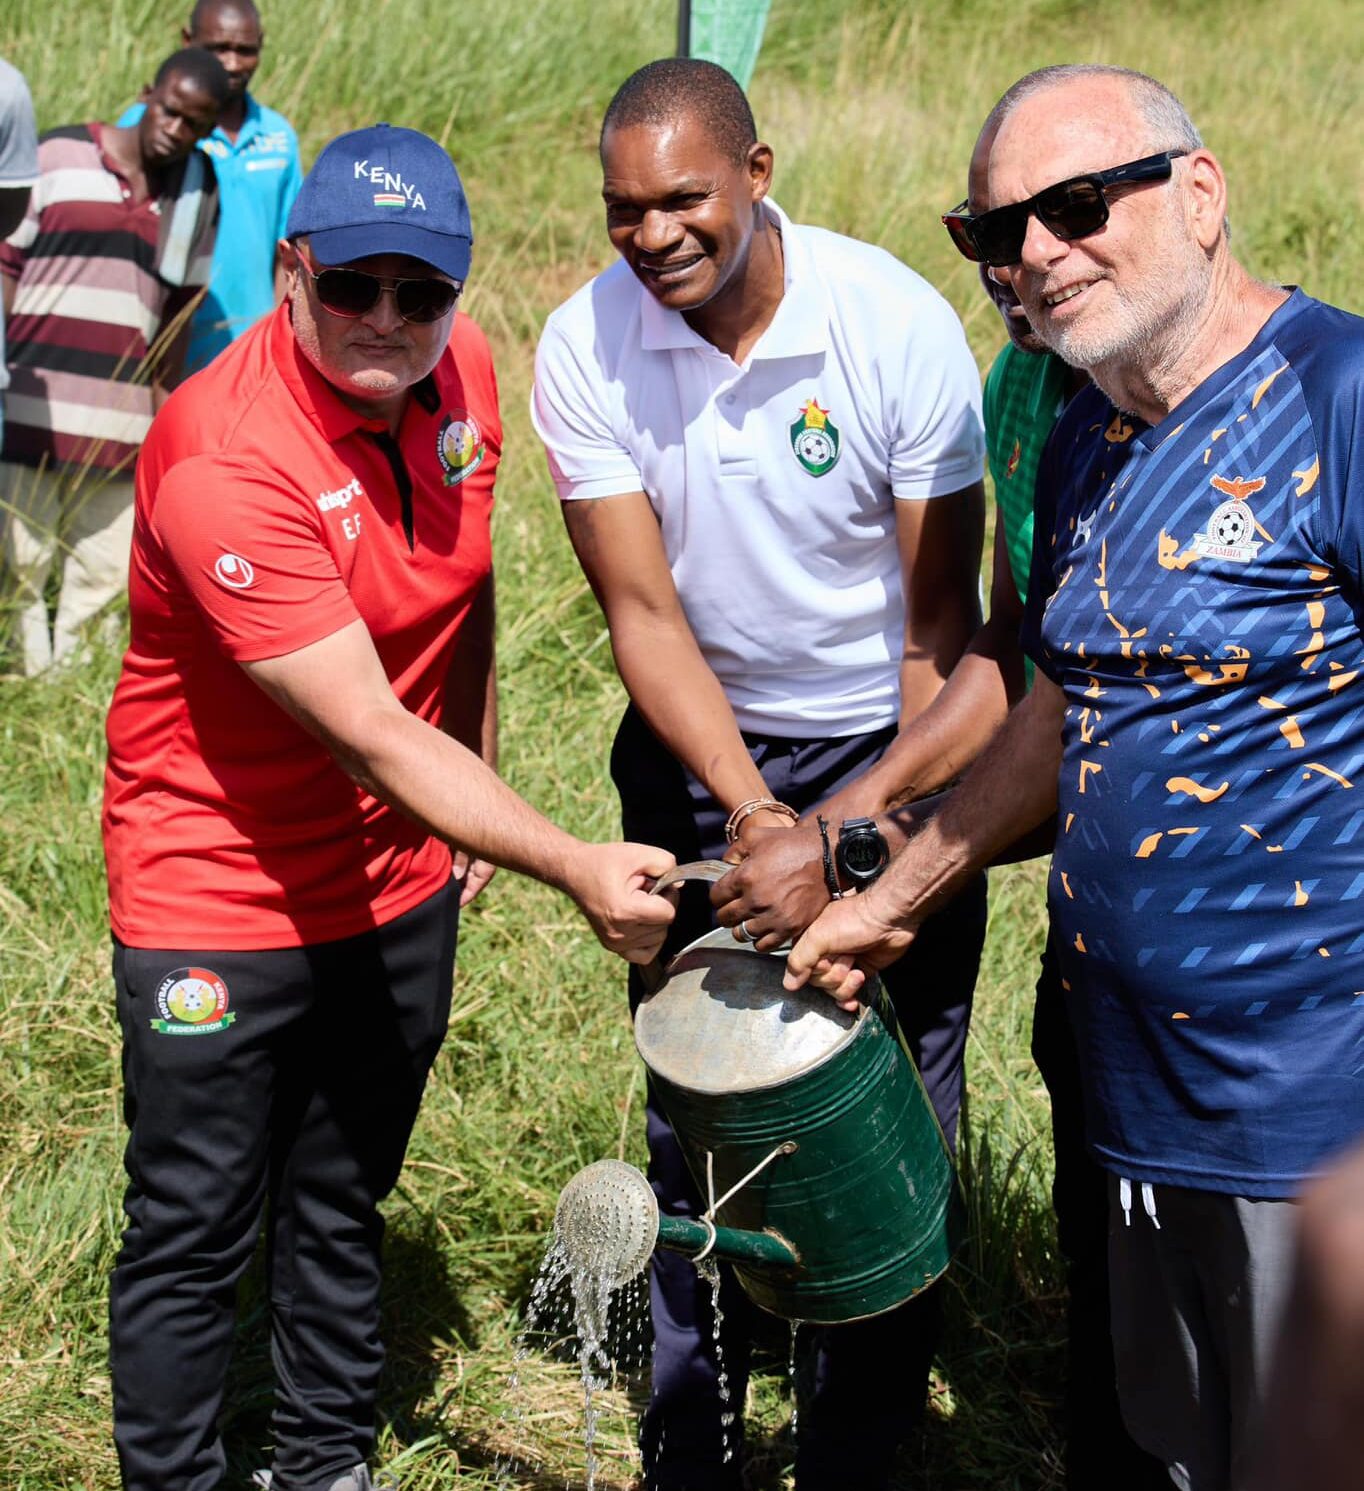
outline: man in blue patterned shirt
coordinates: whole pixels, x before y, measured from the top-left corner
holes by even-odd
[[[1109,67],[1049,68],[1014,85],[999,103],[986,210],[969,223],[975,248],[1012,284],[1042,342],[1094,380],[1064,412],[1042,462],[1024,642],[1038,667],[1037,683],[950,802],[867,894],[832,905],[792,951],[792,982],[810,975],[846,1001],[862,979],[849,954],[879,962],[901,950],[924,914],[962,874],[1056,810],[1058,816],[1049,897],[1085,1082],[1090,1151],[1110,1173],[1113,1337],[1124,1418],[1184,1491],[1221,1491],[1247,1483],[1271,1349],[1291,1278],[1294,1198],[1304,1182],[1364,1131],[1364,936],[1359,930],[1364,878],[1364,608],[1364,321],[1284,288],[1256,282],[1229,251],[1224,174],[1174,96],[1151,79]]]
[[[220,221],[208,291],[193,319],[185,373],[196,372],[276,305],[279,296],[277,244],[285,235],[285,223],[302,180],[297,138],[287,118],[259,103],[248,88],[260,61],[265,36],[254,0],[199,0],[182,32],[184,45],[206,49],[219,58],[228,74],[231,92],[212,134],[198,146],[212,158],[220,193]],[[127,109],[118,124],[134,124],[144,109],[139,103]]]

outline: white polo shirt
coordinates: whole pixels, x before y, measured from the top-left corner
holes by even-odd
[[[775,316],[742,366],[694,333],[681,314],[662,308],[620,260],[552,313],[538,346],[532,412],[561,500],[583,500],[644,491],[659,518],[667,558],[689,624],[744,730],[778,736],[842,736],[868,732],[897,721],[903,604],[893,501],[931,499],[980,480],[984,453],[979,376],[956,314],[926,281],[883,250],[818,228],[796,225],[768,202],[783,235],[785,290]]]

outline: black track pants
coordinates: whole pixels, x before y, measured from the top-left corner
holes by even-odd
[[[236,1285],[251,1256],[267,1200],[272,1343],[276,1375],[274,1484],[278,1491],[313,1491],[366,1459],[373,1444],[375,1392],[384,1355],[378,1333],[382,1221],[376,1206],[396,1182],[428,1073],[447,1028],[458,921],[458,893],[453,884],[400,918],[372,932],[328,944],[270,951],[146,950],[115,945],[114,970],[124,1045],[127,1225],[111,1284],[111,1354],[116,1442],[127,1491],[211,1491],[224,1472],[218,1425],[233,1332]]]

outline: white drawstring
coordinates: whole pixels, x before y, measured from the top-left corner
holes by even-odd
[[[1157,1216],[1154,1192],[1152,1185],[1148,1183],[1143,1183],[1141,1189],[1142,1200],[1144,1209],[1156,1229],[1160,1230],[1161,1225]]]
[[[1156,1203],[1153,1186],[1149,1183],[1142,1183],[1140,1189],[1141,1198],[1143,1209],[1156,1229],[1160,1230],[1161,1226],[1157,1213]],[[1119,1203],[1124,1215],[1124,1222],[1127,1227],[1131,1227],[1132,1197],[1132,1181],[1124,1176],[1119,1176]]]

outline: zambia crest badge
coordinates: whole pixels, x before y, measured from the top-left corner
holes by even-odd
[[[1262,544],[1255,536],[1258,526],[1247,500],[1265,488],[1265,478],[1226,478],[1213,474],[1209,484],[1226,498],[1212,513],[1205,530],[1195,535],[1192,546],[1200,555],[1249,564],[1257,558]]]
[[[837,462],[840,449],[840,432],[829,418],[829,411],[820,407],[813,397],[802,409],[799,417],[790,427],[790,438],[793,451],[801,466],[812,476],[819,477],[831,470]]]
[[[473,415],[463,409],[456,409],[446,414],[438,436],[437,454],[444,474],[443,481],[446,486],[456,485],[473,473],[481,464],[486,454],[486,448],[481,430]]]

